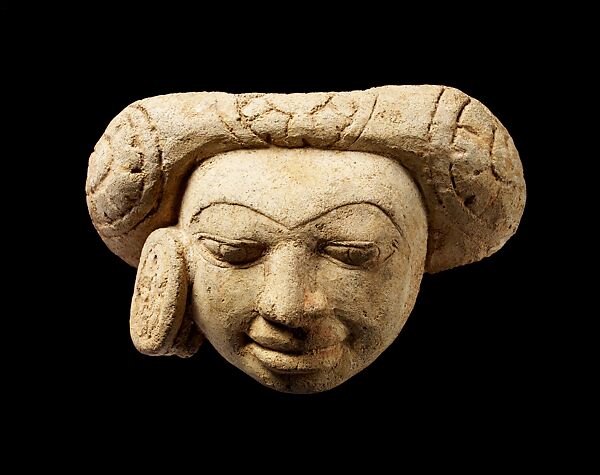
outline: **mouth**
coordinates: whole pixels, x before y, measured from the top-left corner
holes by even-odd
[[[279,349],[274,349],[263,346],[252,339],[246,347],[253,356],[258,359],[261,364],[273,371],[281,373],[311,373],[333,368],[339,361],[343,353],[343,346],[342,342],[326,347],[303,352],[289,351],[283,351]]]

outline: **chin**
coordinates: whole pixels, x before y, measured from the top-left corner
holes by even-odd
[[[337,387],[352,376],[344,377],[329,370],[328,372],[323,371],[307,374],[286,375],[273,372],[269,374],[251,375],[255,380],[268,387],[284,393],[297,394],[308,394],[324,392]]]

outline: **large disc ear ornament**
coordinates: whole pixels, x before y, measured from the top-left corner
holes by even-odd
[[[137,275],[131,309],[130,322],[131,337],[139,352],[149,355],[168,355],[191,356],[198,348],[202,340],[201,334],[189,317],[184,321],[187,300],[188,278],[183,246],[179,238],[177,230],[167,228],[154,231],[148,238],[143,248]]]

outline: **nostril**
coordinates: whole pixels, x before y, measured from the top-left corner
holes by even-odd
[[[301,340],[305,340],[307,337],[307,331],[303,328],[298,328],[300,327],[296,328],[289,328],[289,330],[293,333],[294,337]]]
[[[259,315],[255,318],[250,327],[247,334],[249,339],[263,347],[278,351],[293,352],[301,351],[304,345],[303,340],[296,337],[292,329],[280,324],[275,324]]]
[[[267,321],[269,326],[279,331],[284,332],[288,332],[292,334],[294,338],[302,340],[307,338],[308,332],[305,328],[299,327],[294,327],[287,324],[282,323],[274,318],[267,315],[261,315],[263,319]]]
[[[290,326],[286,324],[282,323],[276,319],[267,315],[264,315],[263,318],[267,321],[269,325],[278,330],[292,332],[295,336],[295,332],[300,329],[298,329]]]
[[[290,335],[299,340],[305,340],[309,332],[304,328],[290,325],[289,323],[282,323],[281,320],[276,318],[271,315],[265,314],[259,314],[262,320],[264,320],[268,326],[275,330],[285,333],[292,334]]]

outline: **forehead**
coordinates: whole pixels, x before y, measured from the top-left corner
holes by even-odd
[[[408,216],[421,208],[419,191],[405,169],[393,160],[378,155],[360,152],[311,149],[292,149],[271,148],[236,151],[220,154],[202,163],[190,176],[182,203],[180,219],[188,223],[193,216],[214,203],[239,204],[253,209],[288,227],[308,221],[335,208],[348,204],[359,203],[370,203],[379,207],[392,218],[396,224],[402,224]]]

